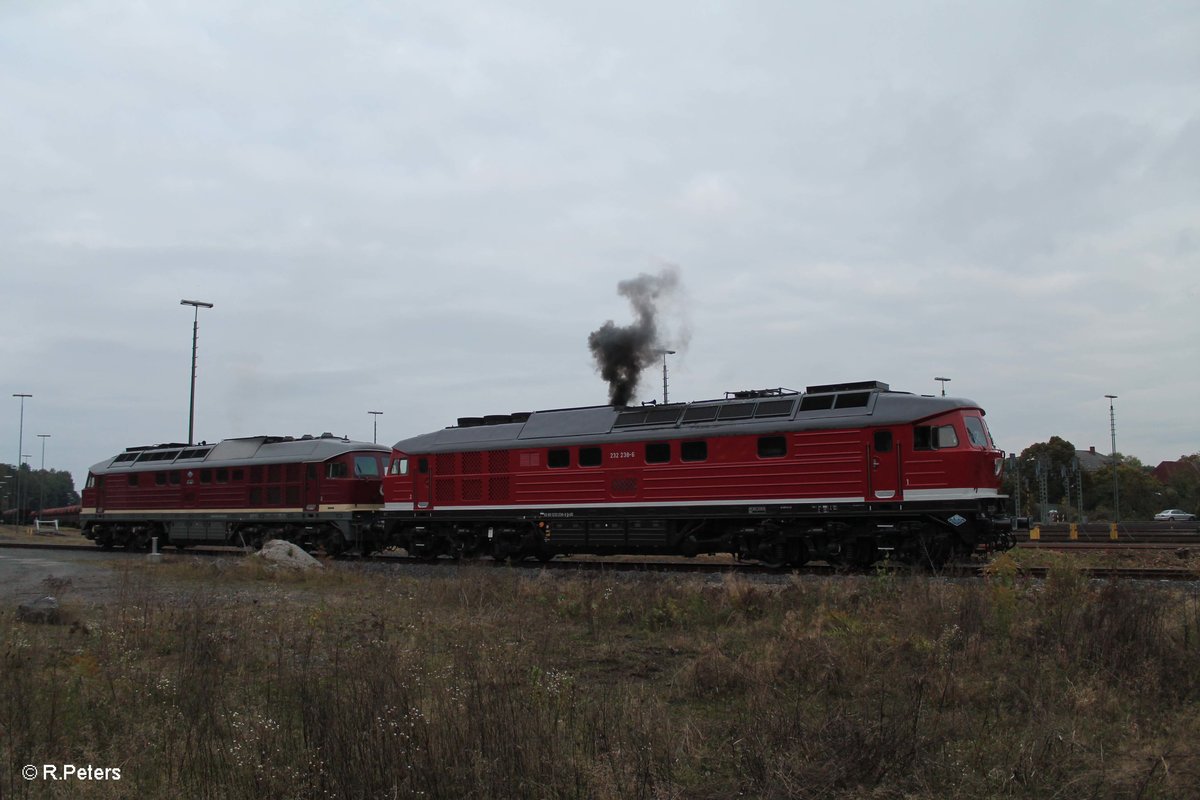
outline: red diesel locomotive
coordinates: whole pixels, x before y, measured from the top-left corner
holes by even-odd
[[[895,392],[879,381],[808,387],[804,394],[781,389],[732,393],[723,400],[637,407],[600,406],[459,419],[458,425],[396,443],[384,481],[383,542],[423,556],[490,554],[498,558],[534,556],[545,559],[564,553],[653,553],[690,555],[725,552],[777,564],[801,564],[812,558],[864,566],[886,556],[899,561],[937,565],[981,547],[1008,548],[1013,541],[999,492],[1004,454],[992,444],[981,407],[970,400]]]
[[[381,476],[391,450],[387,446],[346,440],[327,434],[300,438],[268,436],[228,439],[215,444],[168,444],[133,448],[91,467],[82,496],[80,522],[84,535],[106,549],[117,545],[146,550],[155,536],[162,545],[225,544],[260,546],[265,539],[282,538],[331,553],[364,546],[381,505]]]

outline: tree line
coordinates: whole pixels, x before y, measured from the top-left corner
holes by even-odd
[[[1200,516],[1200,452],[1180,459],[1181,466],[1164,481],[1153,475],[1151,467],[1144,465],[1135,457],[1116,454],[1117,512],[1114,516],[1114,466],[1110,457],[1101,468],[1089,471],[1079,466],[1075,445],[1054,435],[1048,441],[1032,445],[1016,456],[1016,469],[1010,460],[1002,490],[1015,499],[1019,483],[1021,504],[1017,514],[1037,517],[1040,498],[1040,471],[1046,480],[1048,504],[1059,512],[1064,520],[1112,521],[1117,515],[1122,520],[1150,520],[1156,512],[1169,508],[1179,508]],[[1080,503],[1080,484],[1082,484],[1082,507]]]
[[[20,502],[24,519],[44,508],[48,509],[80,504],[80,496],[75,489],[72,475],[68,471],[31,469],[27,463],[20,466]],[[0,464],[0,502],[5,512],[15,509],[18,504],[18,484],[16,468],[10,464]]]

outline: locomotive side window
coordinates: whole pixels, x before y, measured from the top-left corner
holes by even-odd
[[[670,442],[658,442],[656,443],[647,443],[645,450],[645,460],[646,464],[667,463],[671,460]]]
[[[892,431],[876,431],[874,434],[874,451],[884,453],[891,451],[893,442]]]
[[[167,478],[166,473],[162,472],[155,472],[155,485],[160,486],[165,486],[167,483]]]
[[[306,478],[309,480],[315,480],[318,476],[318,471],[316,463],[310,463],[306,465]]]
[[[566,468],[570,466],[570,450],[565,448],[549,450],[547,456],[547,465],[551,468]]]
[[[327,466],[326,477],[331,479],[344,478],[348,477],[349,472],[348,467],[344,462],[330,462]]]
[[[181,477],[180,472],[176,470],[169,473],[169,483],[172,485],[179,485]]]
[[[786,438],[782,436],[764,436],[758,438],[758,454],[760,458],[779,458],[787,455],[787,447]]]
[[[224,483],[228,482],[229,478],[228,470],[225,468],[217,468],[215,476],[216,482],[220,483]]]
[[[428,474],[429,470],[429,463],[427,458],[420,458],[418,461],[418,472],[421,474]]]
[[[127,479],[128,485],[133,486],[138,486],[138,473],[130,473]]]
[[[201,484],[207,484],[212,482],[212,471],[208,469],[204,469],[199,471],[199,479]]]
[[[582,467],[595,467],[600,466],[602,462],[601,451],[600,447],[581,447],[579,451],[579,465]]]
[[[392,461],[390,469],[390,474],[403,476],[408,474],[409,467],[407,458],[397,458]]]
[[[707,460],[707,442],[704,440],[697,440],[693,441],[685,441],[681,443],[680,452],[681,460],[687,462],[703,461]]]
[[[958,446],[958,438],[953,426],[948,424],[939,426],[914,426],[914,450],[934,450],[946,448],[952,448]]]

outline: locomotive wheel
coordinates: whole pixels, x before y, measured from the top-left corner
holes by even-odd
[[[343,535],[340,531],[335,530],[324,538],[321,547],[325,554],[332,557],[339,555],[347,550],[347,544]]]
[[[874,540],[868,539],[862,539],[854,542],[849,549],[847,556],[847,560],[849,564],[855,567],[864,569],[869,567],[878,560],[878,552]]]
[[[779,540],[762,547],[759,553],[759,560],[766,566],[773,569],[778,569],[787,565],[789,561],[786,542]]]

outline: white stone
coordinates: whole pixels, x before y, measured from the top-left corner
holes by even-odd
[[[318,560],[293,543],[283,540],[268,540],[255,555],[275,565],[295,569],[323,569],[324,565]]]

